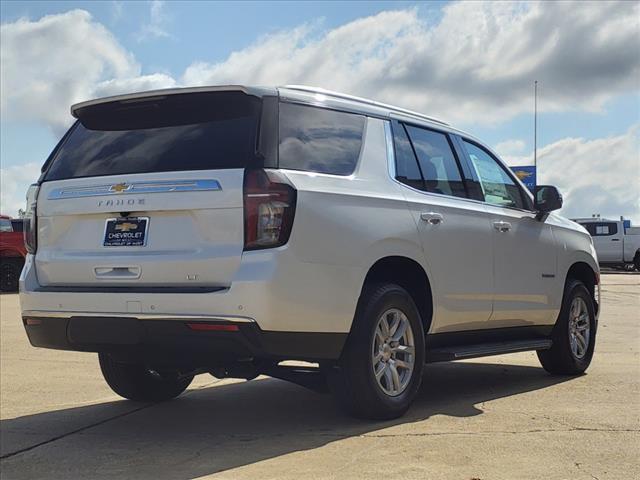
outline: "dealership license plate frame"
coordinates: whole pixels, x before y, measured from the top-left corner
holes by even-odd
[[[106,219],[102,245],[107,248],[130,247],[144,247],[147,245],[148,237],[148,232],[150,220],[149,217],[114,217]],[[110,240],[108,236],[111,233],[118,233],[115,228],[119,225],[123,225],[128,223],[136,226],[136,228],[130,230],[136,230],[136,233],[142,232],[142,237],[134,239]],[[121,233],[128,233],[128,229]],[[139,230],[141,224],[143,228]]]

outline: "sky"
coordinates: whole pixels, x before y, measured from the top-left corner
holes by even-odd
[[[71,123],[70,105],[90,98],[166,87],[225,84],[274,85],[307,84],[383,101],[440,118],[472,134],[493,147],[510,166],[533,164],[533,81],[538,80],[538,184],[556,184],[564,195],[563,215],[573,218],[597,214],[614,219],[622,215],[640,225],[640,2],[371,2],[163,2],[159,1],[21,2],[3,0],[0,4],[1,27],[0,50],[0,206],[2,213],[15,215],[23,205],[26,187],[38,178],[39,168]]]

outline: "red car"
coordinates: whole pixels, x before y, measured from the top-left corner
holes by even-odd
[[[0,215],[0,290],[4,292],[14,292],[18,290],[18,282],[20,274],[24,264],[24,259],[27,252],[24,244],[23,233],[23,220],[19,219],[14,219],[5,215]]]

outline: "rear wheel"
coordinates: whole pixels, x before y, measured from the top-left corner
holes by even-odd
[[[108,353],[99,353],[99,360],[102,373],[107,383],[115,393],[130,400],[148,402],[157,402],[172,399],[181,394],[189,385],[193,379],[193,375],[185,376],[180,376],[173,374],[165,374],[149,369],[142,364],[123,363],[117,362]]]
[[[544,369],[553,374],[575,375],[583,373],[588,367],[591,361],[595,347],[596,329],[595,310],[592,297],[583,283],[577,280],[569,280],[566,287],[560,314],[553,331],[552,338],[553,343],[551,349],[537,352],[540,361]]]
[[[634,258],[634,266],[636,270],[640,272],[640,251],[638,254],[637,252]]]
[[[420,387],[425,356],[424,334],[419,313],[411,296],[402,288],[393,284],[380,284],[365,287],[355,316],[353,328],[339,364],[329,372],[329,385],[346,411],[355,416],[372,419],[389,419],[398,417],[405,413],[414,399]]]
[[[19,285],[19,279],[22,268],[24,264],[24,260],[19,257],[0,257],[0,290],[4,292],[14,292],[18,291]]]

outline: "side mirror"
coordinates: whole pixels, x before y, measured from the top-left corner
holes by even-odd
[[[563,204],[563,197],[555,186],[543,185],[535,186],[534,197],[534,206],[537,212],[544,214],[561,208]]]

